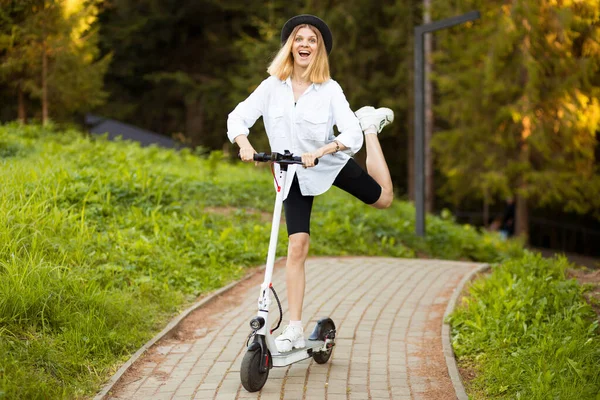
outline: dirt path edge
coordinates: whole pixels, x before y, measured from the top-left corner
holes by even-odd
[[[457,365],[455,355],[452,348],[450,334],[451,330],[450,325],[446,323],[447,318],[453,311],[465,285],[468,282],[477,274],[489,270],[491,265],[487,264],[484,264],[473,269],[470,273],[466,274],[455,289],[453,294],[448,303],[442,321],[442,345],[448,371],[450,377],[458,400],[467,400],[469,399],[466,393]]]
[[[234,288],[239,284],[264,271],[265,265],[254,269],[242,278],[229,284],[226,286],[213,292],[199,300],[170,321],[164,329],[147,342],[131,356],[129,360],[122,365],[119,369],[102,388],[94,398],[94,400],[104,400],[121,378],[137,360],[149,350],[152,346],[175,330],[179,326],[182,321],[194,311],[208,303],[215,298]],[[280,258],[275,261],[275,265],[279,261],[284,258]]]

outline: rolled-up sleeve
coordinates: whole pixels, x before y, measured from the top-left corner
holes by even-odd
[[[234,110],[228,115],[227,126],[227,135],[230,141],[233,143],[235,138],[240,135],[249,135],[249,128],[251,128],[260,116],[262,116],[264,111],[265,99],[268,90],[269,78],[267,78],[254,90],[247,99],[238,104]]]
[[[356,154],[362,147],[364,140],[363,134],[358,119],[350,107],[341,87],[336,83],[335,93],[332,98],[332,109],[335,123],[340,133],[336,138],[340,143],[349,148],[352,154]]]

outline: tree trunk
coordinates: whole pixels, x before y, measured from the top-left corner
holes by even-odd
[[[203,139],[202,135],[204,128],[204,107],[201,98],[196,98],[198,99],[191,100],[186,103],[186,115],[185,132],[186,144],[192,145],[194,147],[201,145],[206,145]]]
[[[26,119],[26,112],[25,95],[21,87],[21,85],[19,85],[17,90],[18,92],[18,120],[21,124],[25,124],[27,122]]]
[[[483,205],[483,227],[487,229],[490,225],[489,214],[489,197],[486,190],[484,194]]]
[[[434,210],[434,196],[433,167],[433,161],[431,147],[430,145],[433,132],[433,112],[432,108],[433,100],[433,92],[432,83],[430,79],[432,68],[431,56],[432,50],[432,33],[424,34],[424,82],[425,122],[424,126],[425,142],[425,153],[424,157],[425,169],[425,211],[432,214]],[[423,0],[424,14],[424,24],[431,23],[430,8],[430,0]]]
[[[48,64],[48,60],[46,39],[44,38],[42,45],[42,124],[45,125],[48,123],[48,91],[47,84]]]
[[[526,243],[528,242],[528,228],[529,226],[528,221],[528,217],[527,200],[521,195],[517,194],[516,199],[515,220],[515,235],[521,237],[525,239]]]
[[[522,237],[528,242],[528,215],[526,198],[518,190],[516,194],[515,225],[515,235]],[[530,155],[528,142],[528,138],[531,134],[532,130],[531,123],[531,119],[527,116],[525,116],[522,121],[523,128],[521,133],[520,154],[520,160],[526,165],[530,165]],[[523,191],[526,189],[526,184],[523,177],[520,178],[519,188]]]
[[[515,194],[515,222],[514,220],[515,235],[524,238],[526,245],[528,242],[528,215],[526,199],[523,194],[526,188],[526,182],[522,171],[518,181],[518,189]],[[528,140],[532,132],[532,119],[527,115],[532,106],[525,91],[525,96],[522,100],[523,107],[521,112],[524,116],[521,123],[522,125],[519,147],[520,154],[518,155],[522,165],[531,166],[530,154]],[[530,52],[531,44],[529,33],[527,32],[520,47],[525,59],[532,59]],[[522,67],[522,86],[526,87],[529,77],[527,68]],[[527,31],[530,31],[530,27],[527,25]]]

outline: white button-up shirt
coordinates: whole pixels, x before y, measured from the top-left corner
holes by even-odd
[[[282,153],[287,150],[297,156],[313,151],[335,140],[348,147],[347,151],[326,155],[321,158],[317,166],[305,169],[297,165],[289,165],[284,194],[284,200],[287,196],[295,173],[296,173],[302,194],[314,196],[321,194],[329,189],[340,171],[351,156],[360,150],[364,140],[358,119],[351,109],[339,84],[331,79],[324,83],[310,85],[295,104],[291,80],[282,81],[272,76],[263,81],[251,95],[237,106],[229,115],[227,123],[228,137],[232,143],[238,135],[249,135],[249,130],[261,115],[264,119],[264,123],[272,151]],[[332,132],[335,123],[340,133],[336,138]]]

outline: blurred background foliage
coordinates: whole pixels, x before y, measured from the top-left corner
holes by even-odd
[[[312,13],[325,19],[334,33],[334,49],[331,55],[332,76],[341,84],[353,110],[367,104],[393,108],[397,119],[380,138],[400,197],[411,194],[413,111],[413,27],[423,23],[424,4],[428,4],[432,20],[450,17],[475,9],[482,11],[480,20],[436,33],[433,38],[434,134],[432,141],[436,198],[435,209],[476,210],[488,207],[501,212],[504,198],[516,196],[518,231],[528,233],[528,215],[572,221],[591,228],[600,226],[600,176],[597,162],[600,152],[598,144],[600,65],[599,1],[517,0],[508,1],[456,0],[395,0],[297,1],[268,0],[263,2],[200,0],[0,0],[0,119],[82,124],[84,113],[92,112],[176,138],[190,146],[236,153],[225,137],[227,114],[267,76],[266,67],[279,47],[280,26],[292,15]],[[268,148],[260,120],[250,138],[257,149]]]

